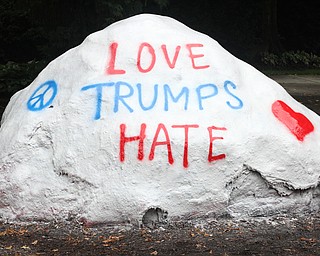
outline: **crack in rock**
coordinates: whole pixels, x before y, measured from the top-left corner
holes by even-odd
[[[229,192],[228,210],[232,216],[239,216],[244,214],[248,216],[269,216],[277,214],[290,213],[290,214],[304,212],[314,212],[319,210],[320,196],[320,189],[319,185],[315,187],[311,187],[304,189],[296,189],[292,186],[284,181],[283,182],[273,183],[269,181],[257,170],[247,165],[243,165],[242,171],[230,181],[226,184],[226,188]]]
[[[59,176],[65,178],[68,182],[76,184],[80,184],[91,187],[94,187],[94,185],[88,181],[76,175],[72,174],[65,170],[61,169],[53,171]]]

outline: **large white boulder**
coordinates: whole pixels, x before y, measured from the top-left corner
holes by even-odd
[[[225,50],[213,39],[195,31],[168,17],[143,14],[116,23],[87,37],[82,44],[68,51],[50,63],[29,86],[13,96],[2,117],[0,135],[0,215],[2,219],[16,220],[37,219],[63,219],[72,216],[98,222],[141,220],[147,209],[166,210],[170,218],[206,216],[224,214],[235,216],[254,216],[267,215],[283,212],[310,212],[319,210],[320,144],[320,117],[296,101],[278,84]]]

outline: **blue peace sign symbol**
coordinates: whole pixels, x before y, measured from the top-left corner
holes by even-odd
[[[51,104],[55,97],[57,93],[57,86],[56,82],[52,80],[49,80],[39,86],[34,92],[29,99],[27,103],[27,106],[30,111],[39,111],[47,107]]]

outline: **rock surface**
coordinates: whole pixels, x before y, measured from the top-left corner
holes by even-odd
[[[173,219],[215,215],[248,216],[263,216],[286,212],[295,213],[318,212],[319,208],[320,151],[319,116],[296,101],[278,84],[247,64],[228,53],[212,38],[197,32],[170,18],[144,14],[121,21],[88,36],[81,45],[68,51],[50,63],[28,87],[13,96],[1,120],[0,145],[0,218],[12,220],[81,218],[91,222],[113,222],[142,221],[144,214],[153,209],[159,209]]]

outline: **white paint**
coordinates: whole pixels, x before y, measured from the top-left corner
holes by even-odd
[[[73,215],[97,222],[112,221],[141,220],[143,215],[148,209],[158,207],[167,211],[169,217],[198,216],[228,213],[234,216],[254,215],[258,211],[268,214],[292,209],[293,205],[303,212],[319,210],[320,142],[320,121],[317,115],[297,102],[279,85],[249,65],[234,57],[208,36],[199,33],[170,18],[144,14],[121,21],[87,37],[81,45],[70,50],[49,64],[28,87],[14,95],[6,109],[1,123],[0,138],[0,215],[2,219],[16,220],[23,219],[63,219]],[[314,125],[314,130],[300,142],[272,113],[271,106],[277,100],[282,100],[297,112],[303,113]],[[114,112],[115,86],[103,87],[100,117],[95,121],[97,94],[96,88],[81,90],[86,85],[124,81],[134,88],[133,96],[121,99],[133,110],[132,114],[120,99],[118,112]],[[50,106],[40,111],[30,111],[27,107],[28,101],[37,88],[50,80],[54,80],[58,86],[57,94]],[[125,160],[121,163],[119,157],[120,124],[127,124],[126,136],[138,136],[142,122],[146,124],[146,138],[144,142],[144,157],[142,161],[137,160],[138,141],[125,143]],[[174,163],[168,164],[167,146],[161,145],[156,147],[153,161],[149,159],[150,148],[159,123],[164,123],[170,138]],[[176,104],[170,97],[167,112],[164,107],[164,84],[168,84],[175,98],[184,87],[190,92],[186,111],[183,95]],[[199,98],[196,91],[199,86],[208,83],[217,85],[218,95],[203,100],[203,110],[199,109]],[[200,128],[189,128],[189,168],[183,168],[184,129],[171,126],[196,123]],[[226,154],[226,158],[208,163],[208,155],[210,140],[207,128],[212,126],[223,127],[227,130],[213,130],[213,137],[224,137],[213,141],[213,155]],[[156,61],[151,71],[146,73],[139,72],[137,65],[144,69],[149,68],[152,55],[144,48],[141,54],[141,63],[137,64],[139,46],[144,42],[149,43],[155,50]],[[155,83],[159,86],[158,100],[152,110],[144,111],[140,108],[136,83],[142,84],[143,102],[148,107],[152,102]],[[118,43],[114,69],[125,70],[125,74],[105,74],[111,56],[109,47],[114,41]],[[169,68],[161,44],[166,44],[170,63],[172,63],[176,47],[181,46],[174,68]],[[200,90],[202,97],[213,93],[213,86]],[[231,81],[237,88],[227,87],[233,96],[224,89],[224,81]],[[129,95],[130,87],[121,85],[120,95]],[[203,44],[191,48],[191,56],[186,44]],[[161,131],[158,142],[165,139]],[[203,68],[194,69],[192,65]],[[306,191],[300,194],[296,190]]]

